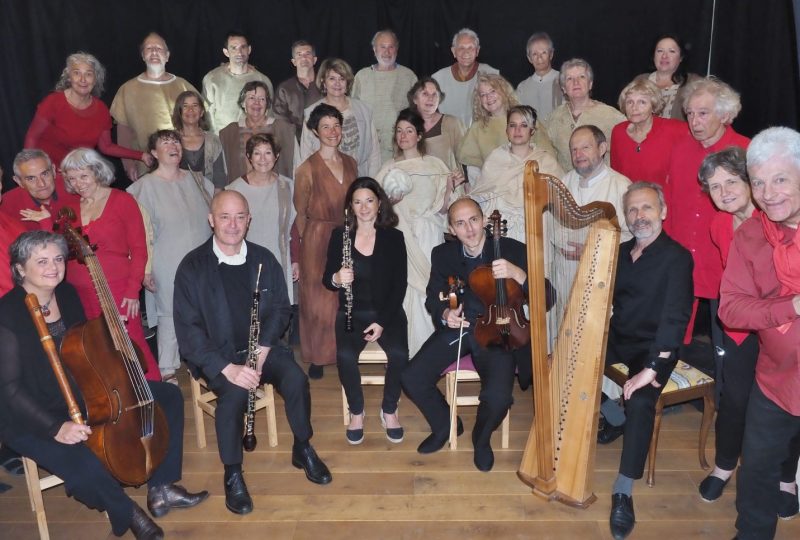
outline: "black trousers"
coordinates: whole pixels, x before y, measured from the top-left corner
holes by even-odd
[[[37,464],[63,479],[67,494],[91,508],[107,512],[115,535],[120,536],[130,527],[133,508],[133,503],[120,485],[85,444],[64,445],[51,438],[45,438],[28,434],[22,434],[7,441],[8,446],[25,456],[35,460]],[[148,382],[155,399],[161,407],[166,417],[169,429],[169,446],[165,459],[154,472],[147,485],[154,486],[174,483],[180,479],[182,467],[184,413],[182,396],[178,387],[169,383]]]
[[[345,332],[345,314],[341,311],[337,313],[335,327],[337,354],[337,367],[340,380],[346,395],[350,412],[356,416],[364,412],[364,401],[358,364],[358,357],[368,343],[364,340],[363,330],[376,320],[375,311],[356,311],[352,313],[353,332]],[[407,318],[402,310],[392,325],[386,327],[377,341],[388,357],[382,405],[382,412],[389,414],[396,412],[401,392],[401,375],[408,363]]]
[[[748,402],[755,377],[755,368],[758,355],[758,336],[752,333],[739,345],[726,334],[723,334],[723,346],[724,354],[721,358],[721,378],[717,378],[717,386],[721,388],[719,406],[715,426],[716,439],[715,443],[716,451],[715,464],[723,470],[733,470],[737,467],[742,448],[742,443],[745,427],[745,419]]]
[[[426,341],[411,361],[402,376],[402,386],[407,395],[417,406],[428,422],[433,433],[445,436],[449,431],[449,407],[437,384],[444,370],[457,359],[459,329],[440,328]],[[461,355],[472,354],[473,363],[480,377],[481,387],[476,421],[473,431],[473,442],[475,446],[488,446],[493,432],[502,422],[513,402],[512,394],[515,371],[515,362],[511,352],[496,347],[482,348],[477,344],[471,331],[464,332]]]
[[[311,402],[307,376],[295,362],[291,350],[283,346],[275,346],[270,350],[262,370],[261,383],[272,384],[284,400],[287,418],[296,442],[307,442],[313,435],[310,419]],[[207,384],[217,396],[217,406],[215,414],[215,424],[219,453],[223,464],[228,465],[242,464],[243,459],[242,439],[244,431],[243,416],[247,410],[248,391],[241,387],[230,383],[221,372]]]
[[[791,415],[765,396],[756,382],[752,388],[747,409],[742,455],[742,465],[738,478],[736,505],[738,513],[736,524],[739,538],[743,540],[771,539],[775,536],[779,498],[778,486],[780,481],[792,483],[795,479],[798,452],[800,444],[800,417]],[[794,470],[790,470],[786,463],[794,458]]]

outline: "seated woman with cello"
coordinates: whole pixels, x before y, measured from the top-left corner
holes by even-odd
[[[431,273],[427,288],[426,305],[437,325],[435,331],[412,359],[402,376],[402,386],[409,398],[415,403],[430,425],[432,432],[418,447],[418,452],[425,454],[438,451],[448,442],[450,427],[449,406],[436,385],[443,371],[459,357],[470,353],[481,380],[480,401],[472,437],[474,448],[474,464],[481,471],[490,471],[495,460],[490,444],[491,434],[502,422],[513,401],[512,392],[516,366],[514,350],[524,348],[530,340],[528,323],[520,309],[527,294],[527,263],[525,245],[513,239],[499,237],[500,222],[496,224],[494,241],[487,239],[484,216],[479,204],[470,198],[460,198],[450,205],[447,213],[449,230],[458,240],[436,246],[432,253]],[[445,308],[438,294],[448,290],[449,277],[466,282],[460,304],[456,309]],[[495,290],[495,281],[506,284],[505,290],[515,291],[504,299],[492,299],[487,303],[483,293]],[[479,318],[482,313],[488,315],[495,313],[508,314],[511,324]],[[497,330],[496,336],[484,337],[485,330]],[[464,431],[458,419],[458,434]]]
[[[134,486],[148,481],[147,507],[154,517],[164,516],[170,509],[195,506],[208,496],[208,492],[191,493],[175,483],[182,477],[183,400],[178,388],[166,383],[145,381],[141,367],[135,380],[129,381],[145,404],[137,422],[149,411],[156,417],[148,438],[135,431],[126,439],[108,427],[111,423],[125,426],[129,408],[103,425],[99,424],[102,414],[93,414],[96,399],[86,398],[85,408],[77,390],[86,388],[86,378],[79,377],[72,361],[76,354],[90,354],[74,343],[103,324],[114,333],[115,323],[98,319],[86,322],[80,300],[74,288],[64,280],[68,246],[63,236],[45,231],[30,231],[21,235],[10,247],[10,264],[15,287],[0,300],[0,441],[65,480],[66,492],[91,508],[107,512],[114,534],[119,536],[130,529],[136,539],[163,539],[163,531],[124,491],[119,481]],[[71,373],[59,379],[53,367],[60,368],[52,342],[57,344]],[[124,471],[126,475],[142,475],[140,480],[121,479],[109,471]],[[141,463],[136,458],[142,453],[152,456],[152,461]],[[83,410],[93,421],[91,427],[83,423]],[[122,359],[115,358],[123,371]]]

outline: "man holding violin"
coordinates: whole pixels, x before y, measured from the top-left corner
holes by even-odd
[[[481,380],[480,402],[473,432],[474,462],[480,471],[490,471],[495,460],[490,444],[491,433],[500,425],[512,403],[512,391],[515,373],[515,360],[510,347],[480,344],[474,330],[482,314],[487,313],[487,307],[475,292],[476,282],[471,275],[478,267],[483,267],[493,289],[495,279],[507,279],[514,282],[527,298],[527,262],[524,244],[512,239],[496,237],[503,256],[493,257],[497,252],[492,241],[487,241],[484,215],[478,203],[469,198],[460,198],[448,208],[449,231],[458,239],[437,246],[432,253],[432,268],[427,290],[426,307],[432,315],[436,329],[410,362],[402,377],[403,388],[410,399],[415,403],[430,425],[432,433],[419,445],[418,452],[424,454],[436,452],[448,442],[450,427],[449,406],[436,385],[444,370],[456,360],[461,339],[461,355],[471,354]],[[443,306],[439,294],[448,290],[448,280],[451,276],[466,282],[458,307],[454,309]],[[464,431],[458,419],[458,435]]]

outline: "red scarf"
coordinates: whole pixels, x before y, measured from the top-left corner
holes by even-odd
[[[781,284],[781,295],[795,295],[800,293],[800,234],[796,234],[790,243],[784,243],[785,234],[780,225],[768,219],[766,213],[761,213],[761,219],[763,231],[767,240],[773,248],[773,262],[778,280]],[[778,329],[781,333],[786,333],[792,322],[781,325]]]

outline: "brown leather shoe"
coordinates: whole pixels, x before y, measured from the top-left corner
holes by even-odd
[[[144,510],[135,503],[133,503],[133,510],[130,528],[131,532],[137,540],[163,540],[164,536],[164,532],[147,514]]]
[[[157,518],[164,516],[173,508],[189,508],[197,505],[208,497],[208,493],[206,490],[196,493],[190,493],[182,486],[175,484],[169,484],[160,486],[150,487],[147,494],[147,505],[148,509],[153,516]]]

